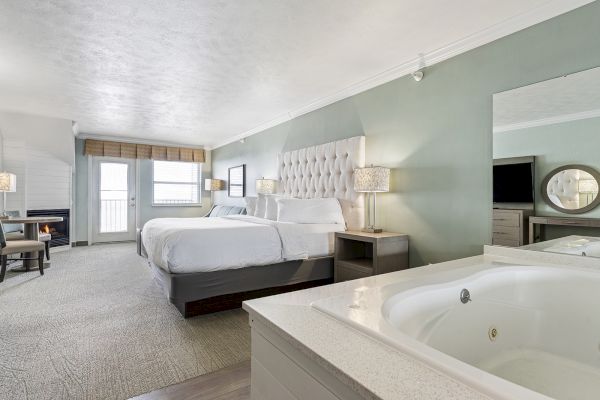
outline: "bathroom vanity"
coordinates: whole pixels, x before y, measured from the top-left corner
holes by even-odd
[[[574,331],[568,328],[580,320],[568,308],[594,294],[592,282],[600,281],[600,260],[595,258],[489,246],[484,255],[244,302],[244,309],[249,312],[252,329],[252,398],[256,400],[285,399],[535,399],[564,398],[564,390],[576,390],[580,400],[600,391],[599,368],[584,355],[597,348],[592,326]],[[569,304],[562,308],[547,302],[548,298],[561,299],[554,292],[570,282],[581,290],[581,296],[571,296]],[[522,374],[510,372],[528,365],[536,372],[529,381],[516,382]],[[470,287],[470,301],[461,302],[461,291]],[[559,341],[576,334],[573,347]],[[539,329],[556,333],[539,338]],[[543,349],[538,354],[514,349]],[[559,375],[566,371],[579,371],[576,376]],[[582,321],[591,319],[584,314],[592,308],[581,310]],[[562,355],[560,359],[552,359],[554,352]],[[576,382],[574,387],[566,386],[569,382]],[[587,282],[590,290],[583,290]],[[546,386],[546,377],[552,377]],[[565,323],[560,329],[561,318]]]

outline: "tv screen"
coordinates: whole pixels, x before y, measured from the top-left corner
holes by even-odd
[[[533,167],[533,163],[520,163],[518,164],[495,165],[493,168],[493,203],[534,203],[534,190]]]

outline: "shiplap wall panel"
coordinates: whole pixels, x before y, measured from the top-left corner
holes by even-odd
[[[61,160],[36,149],[29,149],[27,160],[27,196],[26,205],[27,209],[69,209],[71,205],[71,185],[72,175],[71,166]]]

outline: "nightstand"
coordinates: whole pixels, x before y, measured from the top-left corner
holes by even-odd
[[[359,231],[335,232],[335,245],[334,276],[335,282],[339,282],[391,272],[408,268],[408,235],[388,232],[370,233]]]

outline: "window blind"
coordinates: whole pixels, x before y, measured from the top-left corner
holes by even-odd
[[[85,139],[84,155],[117,157],[122,158],[130,158],[147,159],[167,161],[177,161],[201,163],[205,162],[205,150],[201,149],[180,147],[162,146],[153,145],[118,142],[89,139]]]

